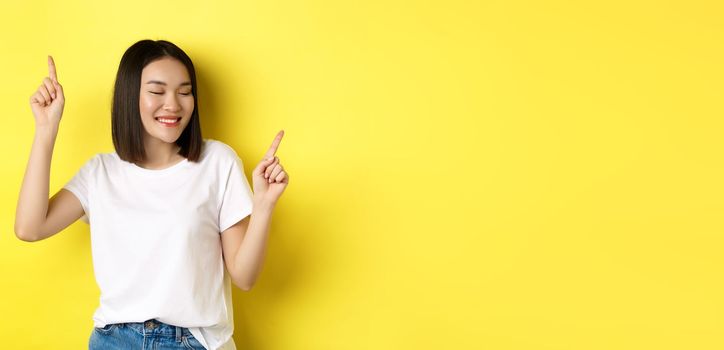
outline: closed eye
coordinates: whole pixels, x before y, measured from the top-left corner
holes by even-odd
[[[153,94],[160,95],[164,93],[162,92],[158,92],[150,91],[148,92]],[[193,94],[190,92],[188,93],[181,93],[179,94],[187,96]]]

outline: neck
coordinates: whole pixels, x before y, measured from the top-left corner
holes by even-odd
[[[146,156],[146,160],[136,165],[149,169],[162,169],[175,164],[184,158],[182,155],[178,154],[180,147],[174,143],[169,143],[156,139],[151,138],[144,140],[144,144]]]

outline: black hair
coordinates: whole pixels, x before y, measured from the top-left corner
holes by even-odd
[[[171,57],[181,62],[187,69],[191,82],[192,93],[194,100],[194,108],[189,122],[175,143],[181,148],[179,153],[190,161],[198,161],[203,143],[199,118],[198,108],[196,75],[192,61],[184,51],[169,41],[161,40],[141,40],[129,47],[122,57],[117,74],[114,89],[111,114],[112,134],[113,143],[117,154],[123,160],[135,163],[145,161],[146,155],[143,139],[143,125],[141,120],[139,104],[142,71],[148,64],[165,57]]]

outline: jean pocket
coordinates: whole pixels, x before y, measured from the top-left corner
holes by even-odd
[[[119,325],[117,324],[107,324],[107,325],[101,328],[97,327],[94,327],[94,330],[102,334],[109,334]]]
[[[190,334],[183,336],[182,341],[183,345],[188,349],[193,350],[203,350],[206,348],[192,335]]]

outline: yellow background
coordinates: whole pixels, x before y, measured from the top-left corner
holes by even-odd
[[[724,349],[723,231],[724,189],[722,98],[724,91],[724,7],[717,1],[368,1],[121,1],[32,1],[3,3],[0,13],[0,93],[2,104],[0,143],[3,155],[0,210],[0,341],[6,349],[86,349],[98,296],[91,261],[88,226],[80,221],[54,237],[35,243],[21,242],[13,233],[15,207],[35,128],[28,100],[47,73],[46,54],[53,54],[67,101],[52,163],[50,189],[53,194],[95,153],[113,151],[110,133],[110,101],[117,65],[125,49],[139,39],[168,39],[190,54],[197,68],[203,136],[222,140],[236,149],[249,174],[280,128],[287,131],[278,153],[291,179],[275,213],[265,268],[255,288],[247,293],[235,289],[236,342],[239,349]]]

